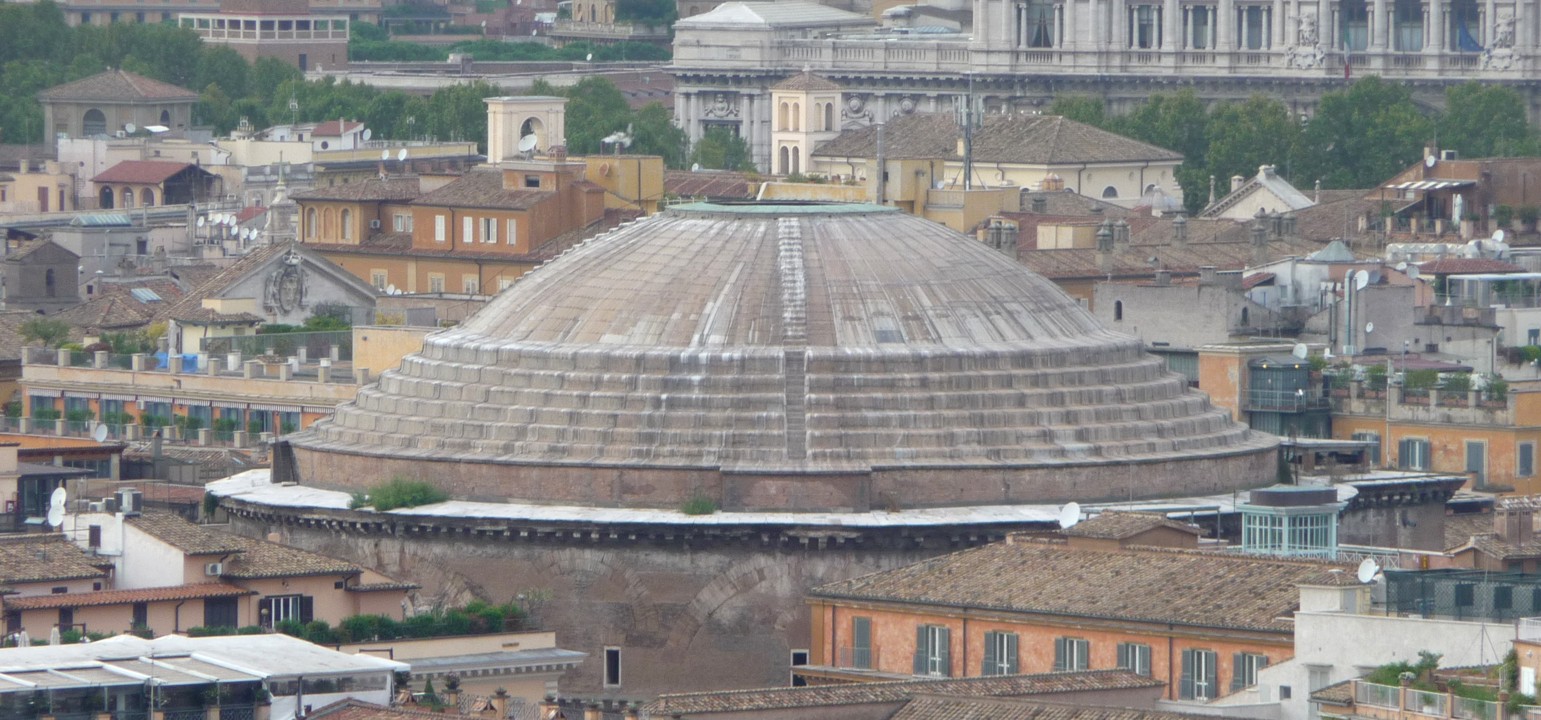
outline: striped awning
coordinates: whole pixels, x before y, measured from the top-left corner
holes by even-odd
[[[286,406],[252,403],[248,405],[249,409],[258,411],[269,412],[296,412],[300,410],[299,406]]]
[[[1438,190],[1472,186],[1475,185],[1475,180],[1435,180],[1411,181],[1389,186],[1388,189],[1421,191]]]

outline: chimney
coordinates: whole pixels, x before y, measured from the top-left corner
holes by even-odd
[[[603,715],[598,704],[590,701],[585,707],[584,714],[584,720],[603,720]]]
[[[163,456],[163,440],[161,430],[156,430],[152,437],[152,461],[159,461]]]
[[[1507,543],[1513,545],[1520,545],[1529,543],[1533,536],[1533,512],[1530,508],[1506,503],[1495,510],[1494,521],[1494,532]]]
[[[1158,269],[1155,273],[1155,286],[1171,286],[1171,271],[1168,269]]]
[[[1122,247],[1129,245],[1129,225],[1125,220],[1119,219],[1114,224],[1113,229],[1115,246]]]
[[[1237,175],[1233,175],[1230,180],[1231,186],[1231,193],[1239,190],[1246,180],[1243,176]]]
[[[1188,237],[1187,227],[1188,221],[1184,214],[1178,213],[1172,222],[1174,246],[1182,247],[1186,246]]]
[[[1033,195],[1030,200],[1031,206],[1031,212],[1039,214],[1045,214],[1047,210],[1047,198],[1042,195]]]
[[[623,720],[640,720],[640,708],[638,704],[634,702],[627,704],[623,714]]]
[[[1320,192],[1321,194],[1321,180],[1317,179],[1314,184],[1314,191],[1313,202],[1320,203],[1321,199]]]
[[[1096,256],[1100,273],[1110,273],[1112,269],[1112,252],[1114,248],[1114,234],[1111,221],[1104,220],[1096,232]]]
[[[1217,270],[1216,266],[1210,265],[1206,265],[1199,268],[1199,285],[1212,285],[1216,283],[1217,279]]]
[[[498,720],[502,720],[507,717],[507,714],[510,696],[506,689],[499,687],[489,699],[494,718]]]

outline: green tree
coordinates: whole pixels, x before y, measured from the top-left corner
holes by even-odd
[[[1525,100],[1518,92],[1506,86],[1481,84],[1474,81],[1446,89],[1446,111],[1438,121],[1438,138],[1444,148],[1455,150],[1463,157],[1481,158],[1532,155],[1541,151],[1534,132],[1527,121]]]
[[[678,17],[674,0],[618,0],[614,18],[618,21],[651,26],[671,26]]]
[[[750,150],[746,142],[741,137],[727,129],[711,127],[693,149],[690,157],[691,163],[700,164],[703,168],[741,171],[754,171]]]
[[[1375,75],[1357,80],[1349,89],[1327,93],[1321,99],[1317,112],[1304,129],[1297,178],[1307,182],[1319,178],[1327,188],[1371,188],[1419,159],[1425,142],[1432,138],[1433,124],[1416,106],[1407,87],[1387,82]]]
[[[268,100],[274,98],[280,86],[287,81],[303,82],[303,74],[295,67],[275,58],[266,57],[257,59],[251,66],[249,87],[252,94],[257,100]],[[287,101],[287,95],[282,99]]]
[[[213,126],[215,132],[222,135],[228,133],[235,127],[237,119],[234,114],[229,96],[216,84],[210,84],[200,94],[196,112],[195,122]]]
[[[1112,120],[1109,124],[1114,131],[1181,154],[1185,157],[1174,178],[1181,187],[1190,210],[1197,210],[1207,198],[1207,178],[1206,165],[1208,116],[1203,104],[1192,90],[1184,90],[1174,94],[1156,94],[1129,114]]]
[[[441,140],[476,141],[481,152],[486,153],[486,129],[487,107],[483,99],[504,94],[498,87],[480,81],[472,83],[454,85],[437,90],[428,102],[428,132]],[[567,119],[570,125],[572,116],[570,108]]]
[[[250,69],[246,61],[234,50],[227,46],[211,46],[205,48],[198,59],[193,87],[206,88],[211,85],[217,85],[229,98],[245,98],[248,94]]]
[[[566,124],[567,146],[571,154],[594,154],[600,152],[602,138],[627,127],[632,121],[632,114],[626,99],[611,81],[603,77],[591,75],[583,78],[564,93],[569,99],[566,111]]]
[[[36,342],[46,348],[56,348],[68,339],[71,329],[68,323],[64,321],[45,317],[38,317],[26,321],[19,326],[18,330],[23,340],[30,343]]]
[[[1229,178],[1235,175],[1249,177],[1255,174],[1261,165],[1270,164],[1285,168],[1291,168],[1302,128],[1285,103],[1262,95],[1255,95],[1244,102],[1225,102],[1214,107],[1211,111],[1207,128],[1208,147],[1205,177],[1200,191],[1207,200],[1209,175],[1217,181],[1217,194],[1222,195],[1229,186]]]
[[[1106,127],[1107,121],[1105,102],[1101,98],[1085,95],[1063,95],[1056,98],[1048,110],[1048,114],[1061,116],[1080,122],[1099,127]]]
[[[389,41],[389,33],[378,24],[361,21],[352,21],[349,26],[349,36],[350,42],[355,40],[364,41]]]
[[[688,143],[688,138],[684,130],[674,125],[671,118],[671,113],[659,103],[653,101],[635,113],[633,128],[633,142],[631,152],[639,154],[648,154],[662,156],[667,167],[679,169],[686,166],[686,150]]]

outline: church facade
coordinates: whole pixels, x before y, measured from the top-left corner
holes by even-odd
[[[1282,100],[1303,117],[1310,116],[1320,95],[1371,73],[1411,86],[1416,100],[1433,108],[1442,105],[1445,87],[1474,79],[1513,86],[1527,97],[1533,117],[1541,103],[1537,50],[1541,42],[1541,7],[1521,0],[971,0],[971,31],[949,32],[937,26],[883,27],[869,17],[801,1],[768,3],[731,2],[677,23],[674,62],[676,115],[694,142],[713,126],[731,129],[749,142],[760,170],[774,169],[772,86],[807,69],[842,87],[839,121],[843,129],[902,114],[956,111],[972,84],[976,105],[986,112],[1040,112],[1060,94],[1089,94],[1104,98],[1114,112],[1127,109],[1155,93],[1191,88],[1204,100],[1244,99],[1259,92]]]

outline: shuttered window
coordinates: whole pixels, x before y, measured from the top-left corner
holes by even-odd
[[[982,676],[1018,675],[1018,635],[1014,633],[996,632],[985,632],[984,637],[984,654],[981,672]]]
[[[1214,651],[1197,649],[1187,649],[1182,651],[1182,660],[1179,697],[1185,700],[1207,700],[1217,698],[1217,655]]]
[[[930,625],[917,626],[916,650],[914,657],[913,671],[915,675],[942,677],[950,676],[950,630],[945,627]]]
[[[1089,640],[1074,638],[1057,638],[1055,642],[1055,652],[1054,671],[1075,671],[1089,669]]]
[[[1118,667],[1140,675],[1148,677],[1152,675],[1151,662],[1151,648],[1148,644],[1130,643],[1119,643],[1117,647]]]

